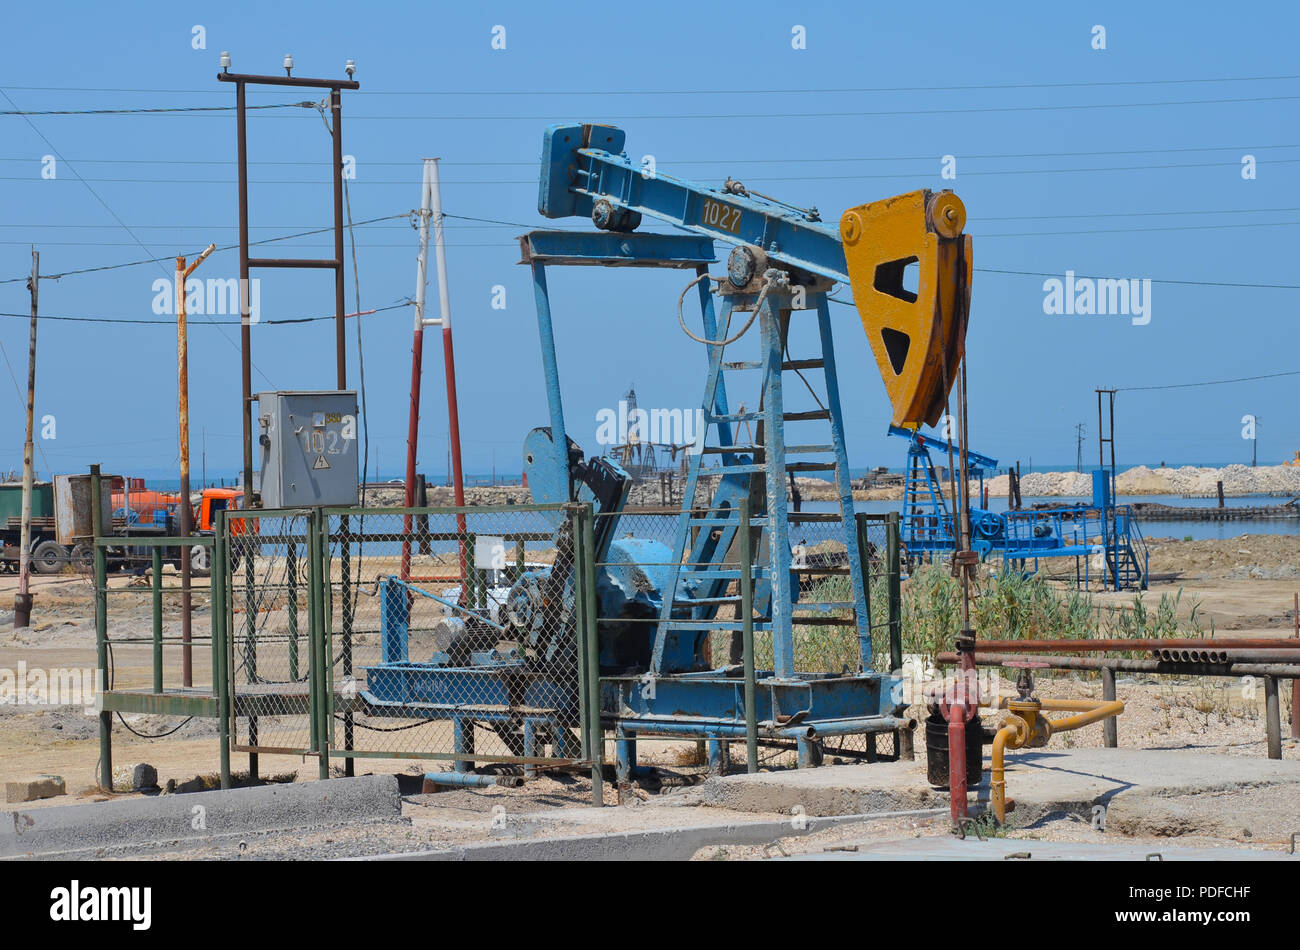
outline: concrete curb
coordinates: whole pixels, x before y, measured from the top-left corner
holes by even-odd
[[[470,844],[443,850],[399,853],[346,860],[444,861],[687,861],[701,848],[712,845],[745,846],[763,845],[785,838],[806,836],[840,825],[877,820],[910,817],[933,817],[946,813],[942,808],[822,817],[799,816],[786,819],[727,823],[689,827],[592,834],[579,836],[499,841]]]
[[[298,784],[276,785],[14,811],[0,819],[0,858],[55,856],[157,844],[198,846],[233,835],[378,820],[400,820],[402,804],[395,775],[371,775]]]

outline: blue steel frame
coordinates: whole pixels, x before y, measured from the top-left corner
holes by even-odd
[[[795,451],[833,451],[853,595],[852,605],[856,609],[861,667],[857,674],[804,673],[795,671],[793,629],[798,587],[791,579],[782,388],[783,328],[793,301],[789,290],[772,289],[760,302],[757,294],[729,294],[720,320],[708,285],[701,279],[698,296],[705,333],[713,340],[735,311],[759,307],[760,361],[730,367],[761,370],[765,384],[762,411],[730,413],[723,376],[722,347],[708,346],[708,371],[703,402],[706,423],[717,429],[720,447],[734,446],[732,423],[751,420],[764,422],[763,462],[740,450],[722,453],[724,480],[706,518],[699,518],[687,506],[680,518],[652,650],[650,671],[656,688],[647,692],[643,677],[601,677],[602,716],[614,723],[622,764],[629,762],[637,733],[697,735],[715,740],[732,739],[745,728],[739,681],[720,672],[680,670],[681,647],[669,649],[671,635],[741,627],[741,622],[715,619],[716,601],[728,598],[680,597],[683,576],[710,582],[735,578],[736,570],[722,566],[730,538],[740,527],[735,504],[720,518],[715,502],[735,487],[726,477],[765,474],[765,514],[750,521],[767,529],[768,563],[755,577],[767,586],[771,622],[754,621],[753,628],[772,631],[775,669],[760,673],[762,685],[755,709],[771,723],[792,715],[802,724],[788,735],[775,725],[766,727],[771,734],[798,740],[803,765],[816,759],[807,747],[817,736],[884,732],[899,729],[897,680],[871,671],[870,625],[849,478],[828,301],[823,293],[806,293],[806,307],[817,311],[832,437],[830,446],[794,446]],[[525,262],[533,269],[543,367],[555,447],[554,478],[568,479],[567,441],[546,271],[548,265],[600,265],[693,268],[702,276],[713,259],[711,242],[687,235],[620,233],[535,232],[521,238]],[[693,551],[684,565],[691,527],[723,527],[724,535],[697,571]],[[687,498],[694,497],[703,455],[695,454],[688,475]]]
[[[613,208],[652,216],[686,230],[735,245],[752,245],[762,248],[772,260],[844,283],[850,279],[838,228],[817,221],[791,208],[678,178],[638,166],[624,153],[625,132],[609,125],[559,124],[545,130],[539,193],[539,211],[548,218],[591,217],[597,201],[606,200]]]

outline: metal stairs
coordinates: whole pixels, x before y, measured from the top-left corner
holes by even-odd
[[[652,674],[687,671],[669,669],[664,657],[679,654],[665,647],[675,637],[704,637],[711,630],[741,630],[740,597],[729,590],[741,574],[731,553],[738,529],[740,501],[748,496],[755,565],[753,630],[771,632],[775,676],[785,680],[794,677],[793,629],[810,625],[858,627],[860,669],[871,669],[869,625],[846,452],[828,304],[823,293],[807,294],[807,306],[816,312],[822,353],[813,359],[786,359],[786,342],[792,310],[789,290],[760,294],[726,294],[722,319],[715,319],[711,301],[703,306],[706,338],[722,339],[734,313],[759,306],[760,359],[724,362],[723,346],[709,345],[709,368],[701,404],[705,424],[702,450],[692,455],[673,547],[675,568],[664,592],[652,658]],[[831,472],[836,488],[838,512],[789,512],[786,485],[794,474]],[[820,537],[844,542],[846,563],[812,566],[796,557],[790,542],[792,526],[817,523],[834,526]],[[822,370],[825,386],[825,397],[813,394],[818,410],[784,411],[783,385],[787,373]],[[759,410],[732,411],[728,408],[726,374],[759,372],[763,383]],[[785,443],[788,423],[824,422],[829,435],[814,442]],[[711,455],[720,459],[719,480],[710,500],[699,500],[702,462]],[[846,577],[847,584],[822,583],[818,600],[802,600],[800,579],[812,574]],[[744,445],[733,439],[733,426],[751,428],[752,436]],[[719,610],[733,606],[731,618],[719,618]]]

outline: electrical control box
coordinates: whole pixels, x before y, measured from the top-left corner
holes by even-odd
[[[324,506],[352,506],[358,503],[357,399],[355,391],[265,391],[256,395],[258,438],[261,445],[258,489],[262,508],[294,508]]]

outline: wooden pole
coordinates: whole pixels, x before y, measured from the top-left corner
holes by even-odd
[[[39,272],[39,253],[32,249],[32,273],[28,283],[31,299],[31,307],[25,440],[24,451],[19,564],[19,587],[14,599],[14,628],[29,626],[32,600],[29,587],[32,501],[34,474],[34,395],[37,335]]]
[[[191,546],[188,542],[193,530],[192,509],[190,499],[190,462],[188,362],[185,286],[187,279],[215,248],[215,244],[211,244],[187,267],[184,255],[176,258],[177,342],[180,485],[181,548],[180,555],[182,614],[182,682],[185,687],[192,687],[192,639]]]

